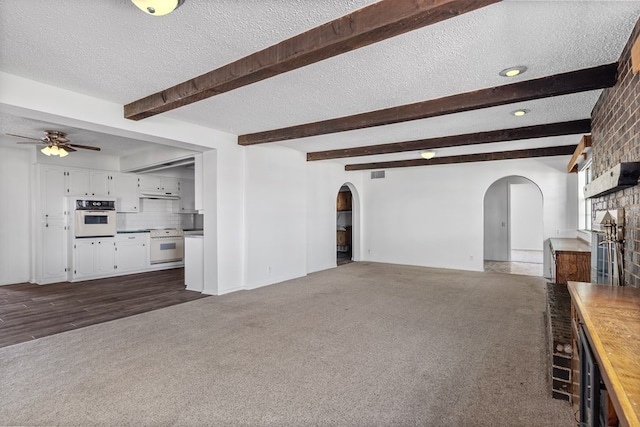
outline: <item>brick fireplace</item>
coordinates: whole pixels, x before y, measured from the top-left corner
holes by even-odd
[[[553,398],[564,400],[571,402],[572,385],[571,368],[573,353],[571,342],[571,300],[566,284],[547,283],[546,288],[547,301],[546,312],[547,336],[550,362],[549,362],[552,393]]]

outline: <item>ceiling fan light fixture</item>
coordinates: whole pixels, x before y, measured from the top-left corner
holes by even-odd
[[[434,156],[435,158],[436,152],[434,151],[424,151],[420,153],[421,157],[428,160],[433,158]]]
[[[47,156],[50,156],[52,154],[51,151],[51,147],[47,145],[48,146],[46,146],[40,150],[41,152]]]
[[[183,4],[185,0],[131,0],[134,5],[144,12],[150,15],[155,16],[161,16],[169,14]]]
[[[61,157],[64,157],[68,155],[69,154],[64,148],[60,147],[59,147],[58,151],[58,155]]]
[[[527,70],[527,66],[517,66],[513,67],[507,68],[499,72],[499,75],[505,77],[514,77],[519,75],[523,73]]]
[[[59,149],[57,145],[53,145],[51,146],[50,147],[50,153],[55,156],[59,155]]]

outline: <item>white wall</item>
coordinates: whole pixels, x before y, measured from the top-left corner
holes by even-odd
[[[542,195],[537,187],[531,183],[509,183],[509,209],[511,250],[543,250],[543,226],[541,213],[543,209],[543,204]]]
[[[0,147],[0,285],[29,282],[31,273],[30,269],[31,247],[30,214],[31,202],[31,150],[8,148]]]
[[[505,261],[510,261],[509,244],[509,205],[508,178],[502,178],[491,185],[487,190],[484,199],[484,260]]]
[[[478,271],[483,271],[483,201],[485,193],[492,183],[505,176],[518,175],[528,178],[540,187],[544,198],[544,239],[554,236],[575,237],[576,222],[575,215],[570,219],[566,213],[576,202],[575,177],[566,173],[566,166],[569,156],[547,158],[514,160],[422,167],[391,169],[386,171],[386,178],[373,180],[365,178],[363,182],[365,219],[363,232],[364,238],[363,256],[365,260]]]
[[[245,150],[245,197],[246,287],[250,289],[305,275],[307,271],[306,251],[307,247],[307,231],[306,222],[307,192],[305,167],[306,158],[303,152],[277,146],[253,146]]]

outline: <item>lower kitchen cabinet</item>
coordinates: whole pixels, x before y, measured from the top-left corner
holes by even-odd
[[[43,249],[39,254],[40,259],[38,263],[40,267],[39,276],[37,283],[44,284],[68,281],[67,246],[67,227],[63,221],[53,221],[47,220],[42,226],[42,239]]]
[[[149,267],[149,233],[125,233],[116,235],[116,271],[118,274],[123,273],[138,272],[143,271]]]
[[[591,249],[589,244],[577,238],[554,238],[550,240],[550,247],[552,258],[552,276],[555,283],[566,284],[570,281],[590,282],[591,278]]]
[[[110,236],[105,238],[93,238],[75,239],[73,249],[73,280],[91,278],[95,278],[113,275],[116,269],[115,256],[115,239]]]

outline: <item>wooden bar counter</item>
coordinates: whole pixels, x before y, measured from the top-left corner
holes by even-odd
[[[640,427],[640,289],[628,287],[617,287],[570,281],[568,287],[572,300],[574,315],[585,327],[587,338],[597,361],[603,379],[621,426]]]

